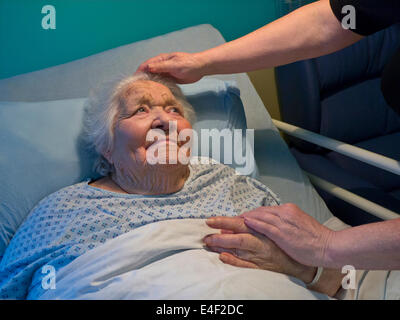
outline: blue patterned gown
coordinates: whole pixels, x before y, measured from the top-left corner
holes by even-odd
[[[181,190],[170,195],[149,196],[134,194],[124,194],[103,190],[89,185],[89,180],[62,189],[41,200],[32,210],[11,241],[0,264],[0,299],[35,299],[45,292],[42,286],[43,266],[50,265],[58,270],[89,250],[98,246],[113,238],[146,224],[168,219],[207,218],[213,216],[235,216],[264,205],[279,205],[279,198],[265,186],[256,180],[246,176],[237,175],[231,167],[217,163],[209,164],[190,164],[190,175]]]

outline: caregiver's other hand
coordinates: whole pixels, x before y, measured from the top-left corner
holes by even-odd
[[[207,225],[212,228],[221,229],[221,234],[214,234],[206,236],[203,240],[206,245],[213,251],[220,253],[220,260],[225,263],[238,267],[262,269],[277,272],[296,277],[306,283],[311,282],[316,272],[316,268],[303,265],[297,262],[290,257],[270,240],[264,236],[248,228],[244,223],[244,219],[239,217],[215,217],[206,220]]]
[[[290,256],[297,261],[305,265],[314,266],[326,266],[328,248],[332,239],[334,232],[321,224],[315,219],[303,211],[298,206],[289,203],[278,206],[262,207],[256,209],[245,213],[240,216],[244,218],[245,224],[250,228],[264,235],[273,241]]]
[[[175,81],[182,84],[195,82],[201,79],[205,75],[206,63],[199,53],[173,52],[175,53],[163,53],[149,59],[141,64],[138,68],[136,72],[149,72],[162,74],[174,78]]]

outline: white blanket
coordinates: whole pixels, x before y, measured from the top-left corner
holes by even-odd
[[[301,281],[278,273],[263,270],[240,268],[224,264],[219,259],[217,253],[207,251],[203,246],[201,239],[208,234],[219,231],[209,228],[202,219],[185,219],[183,220],[169,220],[148,224],[109,241],[77,258],[67,266],[56,272],[55,289],[48,289],[40,299],[232,299],[330,299],[327,296],[308,290]]]

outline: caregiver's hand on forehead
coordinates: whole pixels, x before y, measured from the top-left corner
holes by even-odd
[[[157,73],[171,77],[178,83],[182,84],[195,82],[201,79],[205,74],[206,64],[199,54],[193,53],[176,52],[174,53],[163,53],[147,60],[140,65],[135,73],[142,72],[146,72]]]
[[[225,263],[239,267],[261,269],[277,272],[296,277],[306,283],[311,282],[316,271],[316,268],[304,265],[291,258],[272,241],[263,235],[247,227],[244,222],[244,218],[240,217],[216,217],[205,220],[209,226],[213,228],[222,229],[220,234],[213,234],[206,236],[203,240],[207,247],[216,252],[220,252],[220,260]]]
[[[239,216],[243,221],[244,225],[252,232],[256,232],[262,235],[262,237],[272,240],[275,244],[293,259],[302,264],[310,266],[324,266],[326,263],[326,253],[332,239],[334,232],[321,224],[316,220],[304,212],[297,206],[289,203],[278,206],[262,207],[256,209],[245,213]],[[219,220],[207,219],[207,223],[210,227],[222,229],[232,230],[231,225],[221,218],[216,218]],[[225,242],[224,245],[231,247],[233,243],[233,236],[231,236],[232,243]],[[238,241],[234,243],[244,244]]]

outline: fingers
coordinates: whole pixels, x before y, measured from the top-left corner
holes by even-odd
[[[270,207],[264,207],[258,209],[247,212],[241,215],[242,218],[244,218],[244,224],[251,229],[256,231],[272,239],[271,235],[279,231],[282,221],[280,217],[274,214],[272,214],[268,211]]]
[[[237,257],[239,257],[240,254],[243,254],[240,256],[244,257],[243,252],[240,251],[236,249],[231,249],[223,248],[215,246],[207,246],[207,248],[214,252],[222,253],[225,252],[229,253]]]
[[[242,214],[241,217],[248,216],[262,220],[264,219],[262,218],[268,218],[268,215],[266,215],[267,212],[270,216],[274,216],[284,218],[291,217],[294,215],[308,215],[302,211],[298,206],[292,203],[286,203],[278,206],[267,206],[261,207],[256,209]]]
[[[151,64],[154,64],[162,61],[170,59],[173,55],[172,53],[162,53],[158,55],[147,60],[140,65],[137,69],[135,73],[135,74],[139,72],[151,72],[149,68],[150,63]]]
[[[141,72],[146,72],[148,71],[147,67],[148,65],[147,61],[143,63],[137,68],[137,69],[134,74],[140,73]]]
[[[246,250],[250,251],[254,251],[258,250],[260,246],[259,243],[260,240],[254,236],[250,234],[213,234],[205,237],[203,241],[207,246],[212,247],[219,247],[227,249]]]
[[[280,234],[280,230],[275,226],[266,222],[255,219],[249,217],[245,217],[244,221],[247,226],[252,229],[262,234],[272,240],[276,242],[278,239]]]
[[[280,215],[286,208],[286,206],[272,206],[270,207],[261,207],[251,211],[242,214],[238,217],[215,217],[207,219],[206,222],[209,227],[224,230],[220,233],[227,236],[229,233],[242,234],[263,235],[274,241],[275,241],[279,238],[280,228],[282,222]],[[207,240],[212,241],[216,241],[216,245],[227,248],[234,248],[232,247],[254,250],[254,241],[243,240],[239,237],[230,237],[232,238],[212,237]],[[244,245],[253,247],[240,247]],[[244,241],[239,245],[238,241]]]
[[[248,211],[238,216],[242,218],[248,217],[253,218],[271,223],[276,220],[277,222],[279,219],[279,217],[282,213],[280,208],[274,207],[270,206],[272,207],[261,207],[254,210]]]
[[[220,231],[221,234],[232,234],[235,233],[231,230],[228,230],[222,229]]]
[[[217,247],[209,247],[212,251],[220,253],[219,259],[225,263],[240,267],[253,268],[259,268],[257,265],[250,261],[253,254],[249,252],[244,250],[234,249],[229,249]]]
[[[235,233],[249,233],[252,231],[244,224],[244,220],[243,218],[233,217],[235,218],[229,217],[214,217],[206,220],[206,223],[209,227],[217,229],[230,230]],[[226,233],[228,232],[223,232]]]
[[[229,253],[223,252],[225,253],[221,253],[219,257],[222,262],[233,266],[245,268],[250,268],[259,269],[259,267],[255,264],[251,262],[240,259]]]
[[[156,61],[148,64],[148,71],[152,73],[168,73],[172,70],[175,65],[172,61]]]

